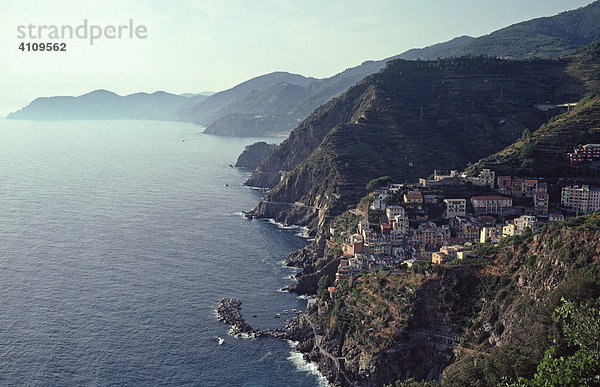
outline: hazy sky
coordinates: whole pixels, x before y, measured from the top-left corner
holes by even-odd
[[[386,58],[415,47],[422,47],[463,35],[480,36],[516,22],[553,14],[587,5],[591,0],[338,0],[170,0],[0,0],[0,116],[25,105],[37,96],[78,95],[101,88],[125,94],[141,91],[163,90],[175,93],[224,90],[252,77],[274,71],[287,71],[315,77],[327,77],[367,60]],[[101,29],[132,24],[147,28],[147,37],[130,39],[126,28],[121,39],[98,38],[92,46],[87,39],[50,39],[49,28],[43,29],[44,39],[18,39],[17,26],[81,26],[85,20]],[[22,52],[17,47],[21,43],[66,42],[66,52]]]

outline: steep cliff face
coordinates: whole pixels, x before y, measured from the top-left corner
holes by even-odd
[[[317,337],[306,350],[331,380],[343,385],[377,386],[411,378],[422,380],[442,380],[441,385],[495,385],[516,380],[518,376],[531,377],[554,336],[558,341],[558,348],[568,352],[552,314],[563,298],[577,303],[600,296],[600,216],[592,215],[548,226],[540,231],[507,240],[497,247],[477,248],[475,258],[442,266],[418,265],[408,269],[365,274],[339,284],[333,300],[327,292],[321,292],[317,306],[309,311],[307,318],[313,323]]]
[[[525,128],[536,128],[550,117],[534,106],[546,101],[569,102],[580,98],[587,89],[580,79],[567,73],[568,60],[543,60],[513,61],[485,58],[455,58],[427,62],[391,61],[382,71],[363,80],[343,94],[320,108],[296,128],[287,140],[256,169],[247,184],[257,186],[274,187],[265,200],[270,203],[297,202],[325,209],[344,208],[364,195],[364,186],[372,179],[386,174],[398,181],[413,181],[437,168],[461,168],[512,143]],[[278,212],[262,203],[257,215]],[[278,219],[287,217],[285,208]],[[281,170],[287,175],[280,180]]]
[[[366,104],[370,96],[368,84],[363,81],[340,96],[320,107],[298,126],[281,145],[281,146],[259,165],[248,181],[247,185],[271,188],[280,182],[280,171],[288,172],[292,170],[312,153],[335,125],[352,120],[357,112],[361,110],[361,106]]]
[[[236,167],[249,168],[256,168],[273,150],[277,148],[277,144],[269,144],[265,142],[257,142],[251,145],[246,146],[245,150],[240,155],[235,165]]]

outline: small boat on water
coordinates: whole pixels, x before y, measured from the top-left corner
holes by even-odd
[[[303,312],[301,311],[295,311],[294,313],[297,315],[301,314]]]
[[[275,313],[274,318],[280,318],[280,314],[276,314]]]
[[[286,309],[287,310],[283,310],[283,313],[287,315],[288,314],[288,310]]]

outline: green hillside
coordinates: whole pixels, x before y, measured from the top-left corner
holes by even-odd
[[[493,56],[518,58],[533,57],[557,57],[572,53],[578,48],[600,40],[600,2],[596,1],[585,7],[561,13],[555,16],[539,18],[515,24],[478,38],[470,42],[464,46],[452,52],[452,55],[478,55],[483,54]]]
[[[535,131],[529,136],[528,132],[517,141],[501,151],[483,159],[468,170],[473,171],[482,168],[490,168],[496,171],[497,175],[519,175],[548,177],[597,175],[599,171],[585,166],[574,167],[570,165],[567,154],[583,144],[600,142],[600,42],[581,50],[575,57],[580,58],[567,67],[570,73],[582,79],[590,93],[584,98],[570,111],[555,117]]]

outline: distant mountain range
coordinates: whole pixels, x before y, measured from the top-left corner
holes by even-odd
[[[206,97],[205,93],[198,95],[187,94],[178,96],[162,92],[150,94],[140,93],[123,97],[104,91],[97,91],[78,97],[62,97],[38,98],[26,107],[8,116],[13,119],[76,119],[121,118],[171,120],[191,122],[207,127],[206,133],[221,135],[242,136],[262,136],[277,133],[287,134],[318,107],[345,91],[365,77],[381,70],[388,61],[396,59],[417,60],[428,60],[445,57],[469,55],[487,55],[497,57],[521,58],[533,56],[546,57],[557,57],[571,52],[600,38],[600,0],[588,6],[554,16],[535,19],[510,26],[478,38],[463,36],[424,48],[409,50],[401,54],[378,61],[368,61],[325,79],[315,79],[285,72],[276,72],[255,77],[232,88]]]
[[[137,93],[124,96],[105,90],[96,90],[78,97],[68,96],[44,97],[37,98],[27,106],[7,116],[8,119],[49,120],[82,120],[105,119],[137,119],[160,120],[172,120],[177,119],[175,112],[188,106],[193,106],[209,97],[205,95],[181,96],[159,91],[151,94],[145,93]]]

